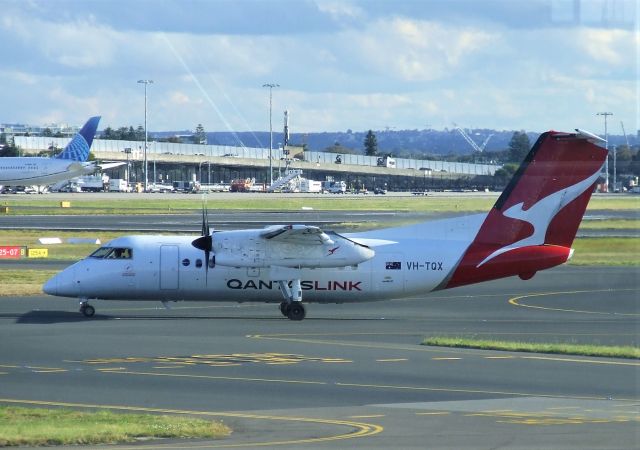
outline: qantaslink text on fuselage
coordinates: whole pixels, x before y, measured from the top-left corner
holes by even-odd
[[[301,280],[301,290],[326,291],[362,291],[360,286],[362,282],[360,281],[328,281],[306,280]],[[245,281],[238,279],[229,279],[226,284],[229,289],[238,290],[252,289],[255,290],[271,290],[278,286],[276,282],[271,281],[257,280],[252,280],[250,279]],[[292,287],[292,283],[288,282],[289,286]]]

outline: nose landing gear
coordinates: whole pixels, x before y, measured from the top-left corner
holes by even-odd
[[[84,299],[80,300],[80,308],[79,310],[85,317],[90,318],[94,316],[95,312],[95,308],[88,303],[88,301],[89,300]]]

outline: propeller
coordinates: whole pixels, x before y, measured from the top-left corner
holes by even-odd
[[[208,213],[206,204],[206,200],[203,195],[202,219],[202,223],[201,234],[203,235],[191,242],[195,248],[204,251],[205,257],[205,282],[208,283],[208,271],[210,258],[210,254],[213,248],[213,242],[212,235],[208,222]]]

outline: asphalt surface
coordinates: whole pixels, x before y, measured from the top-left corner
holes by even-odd
[[[260,228],[268,225],[298,223],[318,226],[338,231],[353,231],[353,225],[362,226],[370,226],[373,222],[376,227],[386,227],[463,215],[463,213],[371,211],[278,211],[208,211],[209,224],[216,229],[223,230],[247,228]],[[148,232],[176,232],[199,233],[201,229],[202,217],[201,213],[179,213],[181,214],[114,215],[0,215],[0,229],[27,229],[55,231],[99,231]],[[628,211],[591,211],[585,215],[584,221],[596,221],[608,219],[639,219],[638,211]],[[588,230],[581,229],[578,233],[578,237],[604,236],[639,237],[640,233],[639,229],[610,229]]]
[[[308,305],[307,319],[298,323],[282,318],[274,304],[184,303],[166,311],[159,303],[94,301],[97,313],[93,319],[83,319],[74,301],[45,296],[24,298],[0,297],[0,404],[52,405],[190,414],[222,420],[235,430],[230,437],[218,442],[147,442],[121,448],[216,448],[225,446],[278,448],[525,449],[628,449],[640,447],[640,362],[632,360],[433,348],[419,345],[425,335],[456,335],[540,341],[638,345],[640,306],[639,268],[565,267],[538,273],[532,280],[506,279],[410,299],[350,305]]]

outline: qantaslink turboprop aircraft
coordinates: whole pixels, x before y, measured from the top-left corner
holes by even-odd
[[[340,234],[305,225],[275,225],[264,228],[229,231],[210,231],[203,210],[202,236],[130,236],[117,238],[51,278],[42,288],[46,294],[80,299],[80,312],[90,318],[96,311],[89,301],[94,299],[156,301],[226,301],[279,303],[282,314],[292,320],[302,320],[305,316],[304,303],[354,303],[399,298],[512,276],[529,279],[539,271],[565,263],[573,253],[571,246],[608,152],[596,143],[603,139],[578,129],[573,134],[551,131],[541,135],[495,204],[488,213],[427,222],[409,226],[356,233]]]

